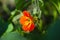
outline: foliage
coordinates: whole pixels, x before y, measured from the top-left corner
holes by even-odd
[[[60,0],[14,0],[15,2],[15,4],[13,8],[12,7],[10,11],[9,6],[7,6],[7,4],[0,3],[0,39],[3,40],[57,40],[55,39],[59,40],[60,38],[59,39],[60,33],[59,29],[60,31],[59,27],[60,29]],[[28,13],[29,11],[34,20],[35,28],[32,32],[27,33],[22,30],[22,26],[19,21],[22,15],[23,15],[23,11],[25,10],[28,11]]]

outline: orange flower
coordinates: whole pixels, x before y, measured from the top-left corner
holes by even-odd
[[[23,11],[23,15],[20,19],[20,24],[22,24],[22,28],[25,32],[29,32],[33,31],[35,27],[32,17],[29,12],[25,11]]]

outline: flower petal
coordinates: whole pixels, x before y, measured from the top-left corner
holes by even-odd
[[[25,10],[24,12],[23,10],[23,15],[29,17],[32,21],[32,17],[29,12]]]
[[[30,26],[29,32],[30,30],[30,32],[34,30],[35,26],[33,22]]]
[[[30,32],[34,30],[34,23],[33,23],[30,21],[31,22],[27,21],[26,21],[23,26],[22,29],[26,32]]]
[[[27,11],[23,11],[24,16],[28,16],[27,17],[31,16],[29,12]]]
[[[23,25],[25,21],[27,21],[29,18],[25,16],[22,16],[20,19],[20,23]]]

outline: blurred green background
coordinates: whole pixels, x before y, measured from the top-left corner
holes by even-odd
[[[0,40],[60,40],[60,0],[0,0]],[[32,32],[28,33],[22,32],[24,31],[20,28],[22,27],[20,23],[19,22],[19,18],[21,17],[22,13],[25,9],[26,10],[30,12],[34,19],[35,28]]]

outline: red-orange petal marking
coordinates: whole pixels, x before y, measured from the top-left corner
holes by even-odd
[[[23,15],[29,17],[32,21],[32,17],[28,11],[23,11]]]
[[[32,23],[29,30],[30,32],[34,30],[35,26],[34,23]]]
[[[35,27],[34,28],[34,23],[28,21],[26,22],[25,22],[22,28],[25,32],[29,32],[33,31]]]
[[[28,17],[31,16],[29,12],[27,11],[23,11],[23,15]]]

